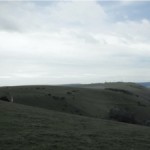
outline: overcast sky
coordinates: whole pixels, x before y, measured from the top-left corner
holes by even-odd
[[[85,83],[90,83],[110,81],[130,81],[135,82],[146,81],[150,81],[150,12],[150,1],[127,1],[123,0],[117,1],[98,1],[94,0],[90,1],[83,0],[61,1],[18,1],[10,1],[0,1],[0,86],[7,85],[43,84]]]

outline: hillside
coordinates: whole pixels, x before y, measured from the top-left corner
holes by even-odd
[[[137,84],[139,84],[146,87],[150,88],[150,82],[144,82],[140,83]]]
[[[104,119],[114,119],[110,118],[110,114],[111,110],[115,109],[119,109],[119,111],[126,112],[130,115],[134,116],[135,123],[145,125],[150,119],[150,90],[146,88],[136,84],[132,83],[123,83],[119,82],[117,83],[94,84],[84,85],[76,85],[76,87],[60,86],[27,86],[5,87],[0,87],[0,97],[3,97],[9,95],[13,96],[14,103],[17,103],[27,105],[44,108],[46,109],[59,111],[60,112],[65,112],[85,116]]]
[[[0,101],[0,150],[42,150],[68,150],[100,150],[98,149],[107,150],[150,150],[150,128],[148,127],[111,121],[76,115],[49,110],[37,108],[30,106],[28,106]]]

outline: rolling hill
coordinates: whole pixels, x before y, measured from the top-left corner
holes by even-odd
[[[0,87],[0,110],[0,128],[1,132],[0,143],[2,145],[0,149],[11,149],[12,146],[15,149],[68,149],[105,149],[126,149],[124,150],[133,149],[150,149],[149,141],[150,133],[150,110],[150,89],[134,83],[126,83],[119,82],[115,83],[109,83],[65,85],[57,86],[40,85],[22,86]],[[13,98],[13,103],[5,102],[12,96]]]
[[[110,110],[114,108],[125,109],[134,115],[137,123],[142,124],[150,120],[150,90],[146,88],[136,84],[132,83],[122,83],[117,83],[94,84],[84,85],[80,85],[75,87],[61,86],[27,86],[5,87],[0,87],[0,97],[7,96],[8,94],[13,96],[14,103],[16,103],[33,106],[57,111],[86,116],[104,119],[108,119]]]
[[[150,128],[148,127],[118,122],[81,116],[65,113],[44,109],[19,104],[11,103],[0,101],[0,149],[3,150],[37,150],[47,150],[51,149],[56,150],[67,150],[65,149],[74,150],[78,149],[83,150],[100,150],[98,149],[107,150],[130,150],[134,149],[139,150],[150,150]]]

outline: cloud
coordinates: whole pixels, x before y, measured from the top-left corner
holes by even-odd
[[[122,4],[120,5],[127,5],[125,6],[130,5],[131,5],[138,2],[138,0],[120,0],[118,1]],[[140,1],[141,0],[139,0],[139,1]]]
[[[44,31],[50,30],[54,30],[60,28],[77,27],[82,26],[86,26],[91,27],[89,26],[94,25],[96,20],[97,20],[98,25],[105,17],[106,19],[106,15],[105,13],[100,5],[97,5],[96,1],[82,2],[83,1],[79,2],[65,1],[67,2],[58,2],[53,4],[49,3],[49,5],[41,7],[41,6],[36,4],[36,2],[9,2],[3,3],[0,5],[1,15],[0,14],[1,23],[0,28],[2,29],[20,31],[25,31],[25,32],[29,31],[46,30]],[[95,10],[93,11],[86,11],[88,10]]]
[[[144,18],[137,21],[130,20],[120,21],[113,20],[104,7],[96,1],[83,2],[65,1],[66,2],[45,3],[48,5],[40,5],[36,2],[2,2],[0,6],[0,39],[1,43],[0,48],[0,69],[1,67],[0,79],[3,84],[56,84],[82,82],[86,83],[91,82],[116,81],[118,80],[131,81],[148,80],[149,65],[150,49],[149,39],[150,31],[150,21]],[[140,65],[143,69],[139,68]]]

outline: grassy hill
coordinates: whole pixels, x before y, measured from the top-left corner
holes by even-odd
[[[63,112],[80,115],[104,119],[109,119],[109,113],[113,108],[117,108],[122,109],[132,114],[138,124],[143,124],[150,120],[150,89],[141,86],[133,83],[123,83],[120,82],[116,83],[95,84],[83,85],[76,85],[76,87],[60,86],[27,86],[5,87],[0,87],[0,97],[10,95],[12,95],[15,103],[33,106]]]
[[[100,150],[98,149],[107,150],[150,150],[150,128],[143,126],[124,123],[93,118],[76,115],[44,109],[19,104],[11,103],[0,101],[0,150],[51,150],[67,150],[65,149],[74,150]]]
[[[43,85],[29,86],[0,87],[0,150],[27,150],[47,150],[51,149],[66,150],[66,149],[73,150],[96,150],[100,149],[105,150],[149,150],[150,148],[150,124],[150,89],[134,83],[128,83],[116,82],[118,83],[90,84],[85,85],[81,84],[72,85],[50,86]],[[11,95],[13,98],[13,103],[4,101],[10,100]]]

